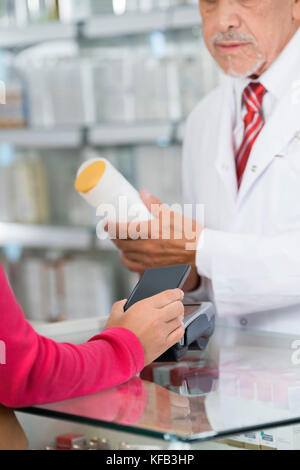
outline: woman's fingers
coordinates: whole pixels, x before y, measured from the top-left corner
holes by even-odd
[[[170,304],[160,310],[160,313],[163,317],[165,322],[169,322],[175,319],[180,318],[180,320],[183,320],[184,314],[184,306],[181,301],[177,301],[175,302]]]
[[[167,342],[167,347],[168,349],[181,340],[184,335],[185,331],[183,326],[180,326],[180,327],[173,331],[168,335]]]
[[[168,335],[172,333],[174,331],[181,327],[184,327],[181,318],[177,318],[177,319],[171,321],[166,324],[166,330]]]
[[[184,294],[182,290],[178,289],[174,289],[172,290],[167,290],[152,297],[151,298],[152,303],[153,307],[160,309],[164,308],[168,305],[178,301],[182,301],[184,297]]]

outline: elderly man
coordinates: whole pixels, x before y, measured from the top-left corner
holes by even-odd
[[[183,167],[184,203],[204,206],[205,220],[193,220],[192,235],[187,237],[179,217],[171,212],[170,237],[162,237],[162,214],[169,211],[163,204],[156,219],[157,235],[149,239],[125,240],[119,239],[115,241],[120,250],[123,263],[132,271],[143,272],[146,268],[172,264],[190,263],[193,267],[193,273],[185,287],[193,301],[212,299],[216,305],[220,323],[271,331],[300,333],[300,54],[300,0],[199,0],[205,42],[211,54],[225,73],[224,83],[201,101],[188,119],[184,146]],[[140,195],[148,208],[159,202],[145,191]],[[145,224],[140,225],[141,232],[146,230]]]

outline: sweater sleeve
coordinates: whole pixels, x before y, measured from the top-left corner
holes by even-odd
[[[94,393],[124,383],[141,371],[144,366],[144,351],[138,339],[131,331],[121,328],[110,328],[93,338],[87,343],[79,345],[74,345],[66,343],[58,343],[37,334],[25,318],[21,308],[15,298],[9,285],[2,267],[0,267],[0,342],[2,346],[2,359],[0,363],[0,403],[8,407],[16,408],[59,401]]]

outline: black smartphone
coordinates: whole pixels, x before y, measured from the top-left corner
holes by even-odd
[[[146,270],[132,292],[124,308],[125,311],[129,309],[134,304],[146,298],[151,297],[166,290],[178,288],[182,288],[186,281],[191,271],[191,265],[175,265],[171,266],[157,268],[153,268]]]

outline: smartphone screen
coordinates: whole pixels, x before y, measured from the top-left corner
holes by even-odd
[[[148,269],[143,275],[128,299],[124,309],[125,311],[133,305],[141,300],[158,294],[166,290],[178,288],[182,288],[190,273],[191,269],[191,265],[175,265],[171,266]]]

